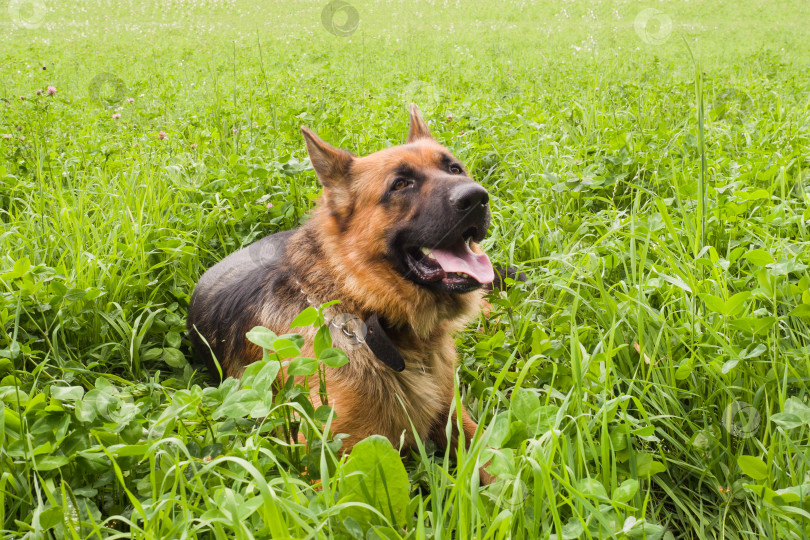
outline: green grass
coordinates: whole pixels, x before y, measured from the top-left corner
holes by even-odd
[[[810,534],[810,399],[810,240],[808,236],[810,173],[810,60],[806,2],[554,2],[354,2],[360,25],[350,37],[333,36],[320,23],[325,2],[41,2],[43,12],[21,10],[36,28],[21,27],[6,0],[0,6],[0,135],[0,200],[0,537],[53,538],[254,538],[807,538]],[[319,190],[298,127],[305,123],[326,139],[361,155],[404,140],[409,101],[419,103],[437,138],[457,154],[492,194],[493,223],[484,245],[495,262],[518,265],[531,280],[491,300],[495,309],[459,336],[458,407],[467,406],[482,425],[483,439],[453,460],[429,444],[402,462],[390,446],[373,438],[351,457],[336,458],[337,442],[321,435],[329,410],[313,411],[293,385],[272,386],[272,359],[245,379],[212,387],[189,357],[184,315],[195,281],[212,263],[261,236],[298,225],[310,210]],[[673,24],[666,40],[655,20],[639,34],[633,21],[648,6],[662,10]],[[497,484],[479,487],[475,468],[491,458]],[[291,444],[296,429],[308,434],[309,446]]]

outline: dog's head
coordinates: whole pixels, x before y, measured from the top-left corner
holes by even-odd
[[[317,212],[322,226],[329,230],[331,256],[338,256],[342,267],[364,275],[355,279],[387,283],[390,287],[403,291],[415,288],[424,291],[457,295],[471,292],[493,281],[494,273],[490,261],[477,244],[485,237],[490,221],[487,190],[471,179],[462,163],[433,138],[417,107],[411,104],[409,134],[405,144],[382,150],[364,157],[358,157],[328,144],[306,128],[302,128],[311,162],[324,188],[324,197]]]

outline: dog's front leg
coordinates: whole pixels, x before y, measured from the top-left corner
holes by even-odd
[[[462,431],[464,438],[466,448],[469,448],[474,438],[478,426],[472,419],[466,409],[462,408]],[[437,422],[429,437],[433,440],[442,448],[447,448],[446,425],[446,417],[442,416],[445,420]],[[451,434],[450,447],[451,455],[455,456],[458,443],[458,425],[456,413],[454,409],[451,419]],[[494,477],[484,469],[490,464],[488,463],[479,468],[479,477],[482,485],[488,485],[494,481]]]

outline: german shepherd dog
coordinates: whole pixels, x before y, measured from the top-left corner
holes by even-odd
[[[247,341],[244,335],[254,326],[264,326],[280,334],[288,331],[292,321],[306,307],[338,299],[340,314],[362,322],[363,335],[332,329],[334,346],[345,349],[351,361],[339,368],[326,368],[326,387],[335,415],[332,432],[348,434],[341,451],[349,451],[355,443],[375,433],[388,437],[396,447],[402,439],[406,448],[415,446],[413,427],[421,440],[431,438],[441,446],[447,445],[445,430],[452,407],[456,361],[454,334],[478,313],[485,287],[496,278],[492,265],[477,243],[485,237],[490,219],[487,190],[471,179],[462,163],[434,139],[415,104],[410,107],[410,127],[406,143],[359,158],[327,143],[302,126],[310,161],[322,185],[323,194],[308,221],[298,229],[270,235],[229,256],[208,270],[197,283],[189,308],[188,329],[195,353],[215,375],[238,377],[247,365],[262,358],[262,349]],[[304,355],[313,356],[314,327],[292,329],[305,337]],[[462,417],[463,435],[469,445],[477,426],[465,410]],[[313,381],[311,400],[318,400],[318,382]],[[481,469],[481,480],[487,483],[491,478]]]

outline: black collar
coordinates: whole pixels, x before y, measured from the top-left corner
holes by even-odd
[[[405,370],[405,363],[403,357],[387,334],[377,314],[376,312],[365,320],[366,329],[365,342],[378,359],[394,371],[399,372]]]
[[[405,368],[405,364],[404,359],[388,335],[384,327],[384,322],[380,320],[377,313],[374,313],[365,320],[364,335],[362,339],[379,360],[391,369],[397,372],[402,372]],[[310,305],[317,308],[317,303],[306,291],[301,283],[298,279],[294,279],[295,283]],[[326,322],[331,325],[331,319]]]

